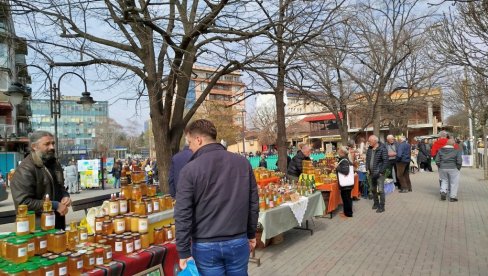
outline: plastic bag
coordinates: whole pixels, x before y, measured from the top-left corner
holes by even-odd
[[[187,261],[187,264],[186,268],[178,273],[178,276],[198,276],[200,275],[197,268],[194,260],[192,259],[191,259]]]
[[[385,195],[387,195],[393,193],[395,190],[394,180],[389,178],[386,178],[384,184],[384,189]]]

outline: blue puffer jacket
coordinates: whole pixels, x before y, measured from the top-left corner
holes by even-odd
[[[396,161],[409,164],[411,160],[411,146],[405,141],[403,142],[402,142],[398,145],[397,152]]]

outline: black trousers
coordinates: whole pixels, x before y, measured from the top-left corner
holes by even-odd
[[[351,197],[352,186],[351,188],[341,189],[341,196],[343,204],[343,208],[345,216],[350,217],[354,216],[353,215],[353,211],[352,207],[353,201]]]

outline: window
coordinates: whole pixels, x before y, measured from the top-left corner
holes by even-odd
[[[0,67],[5,68],[9,68],[9,52],[8,45],[4,43],[0,43]]]
[[[209,100],[226,101],[231,101],[232,99],[232,97],[228,95],[212,94],[209,95]]]

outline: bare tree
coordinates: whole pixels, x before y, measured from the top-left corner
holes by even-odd
[[[242,131],[241,126],[236,123],[235,120],[238,111],[233,108],[233,106],[229,106],[223,102],[206,100],[202,105],[198,112],[195,116],[195,119],[202,119],[204,118],[214,122],[218,135],[217,140],[223,140],[229,145],[235,144],[238,140],[240,136]]]
[[[31,30],[28,39],[30,47],[36,51],[41,59],[45,60],[52,66],[84,67],[95,66],[99,72],[115,72],[135,85],[135,97],[148,96],[153,132],[156,143],[156,154],[162,192],[168,191],[167,181],[171,155],[179,149],[179,144],[184,128],[219,78],[224,75],[239,69],[259,57],[259,52],[249,50],[248,40],[263,33],[269,26],[268,21],[262,22],[262,11],[255,9],[254,1],[223,0],[219,1],[152,1],[148,0],[130,1],[108,0],[102,1],[12,0],[14,14],[24,16],[25,28]],[[193,64],[198,60],[202,64],[215,66],[216,70],[209,78],[207,87],[186,113],[185,108],[185,101],[191,77]]]
[[[276,108],[274,104],[268,103],[269,104],[258,107],[255,112],[251,118],[251,121],[254,129],[256,129],[258,133],[258,140],[261,145],[275,145],[277,138],[277,123]]]

